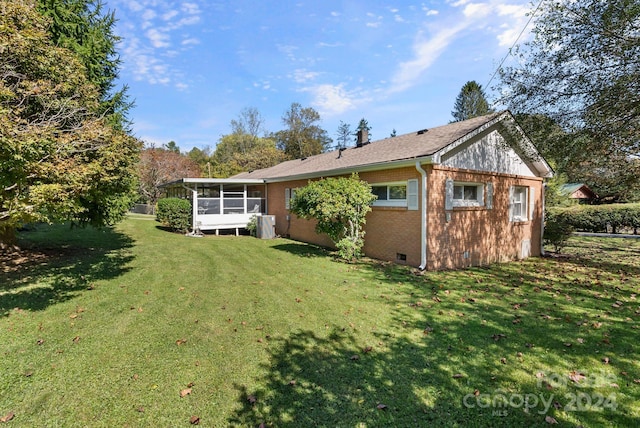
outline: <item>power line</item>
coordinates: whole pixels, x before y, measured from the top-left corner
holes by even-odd
[[[511,54],[513,49],[516,45],[537,12],[540,8],[542,3],[545,0],[540,0],[540,1],[527,22],[512,45],[509,49],[507,53],[503,58],[486,85],[485,88],[489,88],[490,84],[506,60]]]

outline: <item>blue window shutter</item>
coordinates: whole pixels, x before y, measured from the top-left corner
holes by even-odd
[[[446,180],[445,191],[445,210],[452,210],[453,208],[454,181],[452,179],[448,179]]]
[[[418,198],[419,190],[418,179],[412,179],[407,181],[407,210],[419,210],[419,196]]]

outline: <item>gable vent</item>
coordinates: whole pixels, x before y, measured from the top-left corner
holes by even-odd
[[[417,130],[417,135],[421,135],[429,131],[427,130],[429,129],[423,129],[418,131]]]

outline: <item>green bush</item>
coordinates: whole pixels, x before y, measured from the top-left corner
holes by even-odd
[[[568,208],[549,208],[549,212],[551,216],[557,216],[559,221],[572,226],[578,230],[589,232],[606,232],[610,230],[614,233],[619,232],[622,228],[636,229],[640,227],[640,204],[637,203],[633,204],[588,205],[581,205]]]
[[[568,224],[562,216],[549,212],[545,213],[545,224],[543,240],[545,245],[549,245],[553,246],[556,253],[560,253],[566,245],[568,240],[571,236],[575,229],[572,225]]]
[[[177,232],[186,233],[191,226],[192,216],[192,211],[191,204],[187,199],[173,198],[165,198],[158,200],[156,217],[158,221],[172,230]]]
[[[249,232],[251,236],[256,237],[257,235],[257,216],[253,215],[250,219],[246,226],[246,228]]]

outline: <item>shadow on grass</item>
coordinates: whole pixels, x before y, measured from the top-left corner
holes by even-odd
[[[290,243],[278,244],[273,246],[274,249],[287,252],[296,255],[304,257],[326,257],[331,254],[331,250],[325,248],[310,244],[305,243],[289,242]]]
[[[40,225],[19,234],[20,248],[0,254],[0,316],[7,316],[12,309],[18,308],[22,310],[37,311],[43,310],[50,306],[70,299],[82,292],[92,290],[95,286],[94,281],[113,279],[129,270],[128,264],[133,258],[130,248],[134,245],[131,238],[110,228],[73,228],[63,225],[46,226]]]
[[[360,269],[388,287],[383,298],[392,319],[390,330],[373,332],[373,343],[365,343],[357,331],[331,326],[327,333],[307,330],[269,340],[269,363],[262,367],[265,376],[256,379],[257,389],[236,385],[240,397],[237,410],[227,421],[232,426],[296,427],[301,426],[472,426],[480,427],[549,426],[550,417],[570,426],[634,426],[637,422],[632,411],[640,393],[632,378],[636,378],[638,350],[635,331],[624,320],[634,316],[634,306],[626,304],[612,312],[610,301],[597,296],[615,290],[615,284],[607,284],[603,290],[584,289],[571,275],[562,274],[563,262],[545,268],[544,260],[527,263],[511,263],[463,271],[417,274],[397,265],[381,263],[361,264]],[[571,373],[583,374],[586,379],[572,380]],[[603,356],[610,356],[616,363],[602,362]]]

